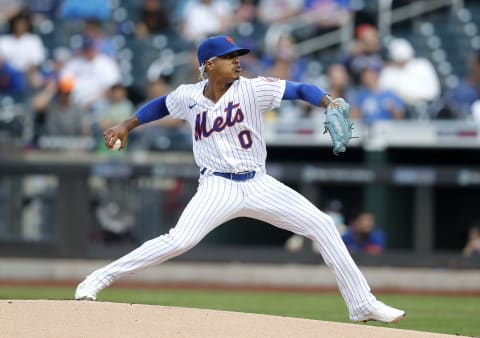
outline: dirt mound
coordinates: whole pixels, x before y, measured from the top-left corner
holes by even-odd
[[[37,300],[0,300],[0,316],[1,322],[0,337],[105,337],[166,337],[170,338],[181,337],[214,337],[223,338],[236,337],[240,338],[253,337],[290,337],[294,338],[321,337],[387,337],[391,338],[426,337],[449,337],[447,335],[354,324],[348,324],[284,317],[211,310],[120,303]]]

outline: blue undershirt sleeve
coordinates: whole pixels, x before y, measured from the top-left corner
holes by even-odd
[[[160,119],[170,114],[166,105],[166,96],[162,96],[162,97],[154,99],[143,105],[139,109],[135,114],[140,124],[143,124]]]
[[[328,93],[316,86],[311,84],[293,82],[291,81],[286,81],[286,85],[285,90],[283,95],[283,99],[288,100],[296,99],[300,99],[305,101],[311,104],[316,106],[320,106],[320,100]]]

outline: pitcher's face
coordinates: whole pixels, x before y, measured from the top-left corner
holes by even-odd
[[[242,70],[240,62],[240,57],[238,52],[232,53],[217,57],[211,61],[207,61],[207,66],[209,77],[214,76],[217,78],[224,78],[228,80],[235,80],[239,78]]]

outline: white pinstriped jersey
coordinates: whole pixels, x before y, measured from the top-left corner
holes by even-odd
[[[197,165],[214,171],[225,172],[239,172],[261,168],[265,167],[266,155],[266,146],[264,136],[264,126],[263,113],[280,105],[285,89],[285,81],[274,78],[257,77],[252,79],[241,77],[236,80],[216,104],[204,96],[203,91],[208,79],[194,84],[181,85],[167,96],[166,105],[172,117],[188,121],[192,129],[194,157]]]

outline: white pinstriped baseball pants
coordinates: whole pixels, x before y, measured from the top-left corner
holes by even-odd
[[[94,272],[87,277],[87,282],[96,284],[100,290],[126,274],[141,270],[179,255],[195,246],[211,231],[226,221],[238,217],[248,217],[258,219],[309,238],[319,244],[320,252],[326,264],[333,270],[341,293],[349,310],[350,319],[357,320],[370,311],[376,300],[365,279],[348,252],[331,218],[317,208],[303,196],[267,174],[257,173],[256,177],[248,181],[238,182],[212,175],[202,176],[197,192],[185,208],[175,227],[165,234],[150,240],[131,252],[108,265]]]

